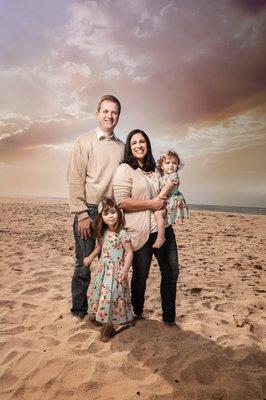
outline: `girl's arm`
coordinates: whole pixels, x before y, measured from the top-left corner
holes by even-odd
[[[158,196],[150,200],[139,200],[128,197],[120,201],[119,208],[129,212],[132,211],[137,211],[154,210],[159,210],[165,206],[166,204],[166,197],[160,197]]]
[[[132,263],[133,257],[133,251],[132,246],[130,241],[128,241],[124,243],[123,246],[125,252],[124,261],[124,266],[121,272],[121,276],[120,279],[121,281],[126,280],[128,280],[128,272],[130,267]]]
[[[102,241],[100,240],[97,244],[95,248],[92,253],[88,256],[84,258],[83,262],[86,267],[90,267],[91,264],[94,258],[101,253],[102,245]]]

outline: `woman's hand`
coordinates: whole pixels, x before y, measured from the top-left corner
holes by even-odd
[[[161,196],[163,197],[156,197],[151,200],[150,201],[150,208],[155,211],[160,210],[166,206],[167,198],[166,196]]]

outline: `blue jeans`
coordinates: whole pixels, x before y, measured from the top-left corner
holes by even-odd
[[[146,285],[151,263],[153,253],[154,254],[158,262],[161,274],[161,283],[160,288],[163,317],[163,321],[170,323],[175,322],[175,311],[176,289],[177,280],[179,272],[178,263],[178,255],[175,237],[172,226],[168,226],[165,231],[166,241],[159,249],[154,249],[152,246],[157,238],[157,233],[151,233],[147,242],[138,250],[134,252],[133,261],[133,272],[131,284],[131,296],[133,309],[136,315],[142,314],[144,306],[144,300]]]
[[[88,307],[87,294],[88,287],[90,283],[91,278],[90,273],[90,269],[83,265],[83,261],[84,257],[88,256],[94,249],[95,245],[95,239],[91,238],[86,239],[82,239],[78,234],[77,226],[78,222],[77,217],[74,218],[73,228],[75,243],[76,260],[75,262],[74,273],[72,279],[71,287],[72,297],[72,306],[71,310],[72,314],[83,317],[87,314]],[[88,205],[88,213],[91,219],[94,219],[97,215],[97,206]]]

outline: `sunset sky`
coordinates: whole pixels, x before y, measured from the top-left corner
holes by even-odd
[[[131,129],[139,128],[146,131],[151,138],[155,156],[168,149],[175,149],[184,160],[185,166],[181,173],[181,190],[189,203],[252,206],[266,206],[265,172],[266,168],[265,96],[266,70],[265,38],[266,34],[266,1],[246,0],[118,0],[84,1],[62,0],[45,1],[39,0],[0,0],[0,195],[67,196],[66,171],[69,151],[76,137],[95,128],[95,111],[97,99],[104,94],[114,94],[122,102],[122,114],[115,133],[123,140]]]

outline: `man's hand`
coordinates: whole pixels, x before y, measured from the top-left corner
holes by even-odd
[[[91,236],[90,227],[92,221],[89,217],[78,221],[78,235],[83,239],[87,239]]]
[[[151,200],[151,209],[155,211],[160,210],[166,206],[167,201],[167,197],[165,196],[161,197],[156,197]]]

